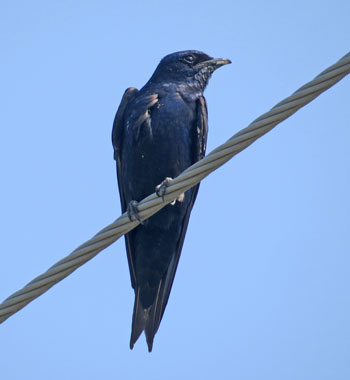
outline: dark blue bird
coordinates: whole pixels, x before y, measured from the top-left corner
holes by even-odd
[[[231,62],[227,59],[214,59],[203,52],[191,50],[173,53],[163,58],[150,79],[142,89],[128,88],[123,97],[114,121],[112,136],[122,210],[128,213],[130,218],[137,217],[137,202],[149,195],[156,190],[160,196],[165,193],[168,182],[191,165],[204,157],[207,137],[207,107],[203,93],[213,72],[221,66]],[[155,334],[158,329],[166,307],[180,256],[192,208],[200,185],[197,185],[178,198],[126,235],[125,239],[132,286],[135,292],[135,298],[130,345],[130,349],[144,330],[149,350],[151,351]]]

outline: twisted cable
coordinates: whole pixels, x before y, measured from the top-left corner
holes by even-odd
[[[198,183],[212,172],[273,128],[278,124],[293,114],[343,78],[350,73],[350,52],[336,63],[325,70],[312,80],[300,88],[294,93],[276,105],[269,111],[260,116],[247,127],[238,132],[226,142],[215,149],[203,159],[194,164],[173,180],[167,189],[163,200],[154,193],[147,197],[138,204],[139,216],[142,221],[150,217],[181,194]],[[130,221],[125,212],[117,220],[100,231],[96,235],[76,249],[70,254],[55,264],[45,272],[34,279],[21,289],[11,295],[0,304],[0,324],[19,310],[77,269],[115,241],[138,225],[139,221]]]

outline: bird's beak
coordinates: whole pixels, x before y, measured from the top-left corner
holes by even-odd
[[[208,61],[207,60],[207,64],[209,64],[213,66],[216,69],[224,65],[230,64],[232,63],[231,60],[224,58],[218,58],[216,59],[212,59]]]
[[[212,59],[199,63],[198,66],[204,67],[208,69],[211,72],[215,71],[216,69],[224,65],[230,64],[231,62],[231,60],[224,58],[215,58],[217,59]]]

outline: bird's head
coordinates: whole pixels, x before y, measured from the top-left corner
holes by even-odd
[[[163,82],[179,84],[185,84],[191,87],[195,87],[197,90],[204,91],[211,75],[216,69],[232,62],[228,59],[220,58],[215,59],[200,51],[192,50],[187,50],[174,53],[168,55],[163,58],[157,67],[151,79],[152,82]]]

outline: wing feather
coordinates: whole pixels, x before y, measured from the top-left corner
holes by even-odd
[[[156,301],[157,306],[155,311],[153,336],[157,331],[165,310],[168,300],[174,279],[184,241],[188,225],[191,212],[198,193],[200,183],[192,189],[192,193],[190,193],[191,198],[185,214],[180,237],[178,243],[175,257],[170,264],[165,280],[161,285],[161,289],[159,293],[161,299]],[[207,107],[205,98],[202,96],[197,100],[195,130],[193,150],[193,163],[197,162],[205,156],[206,146],[207,142],[208,126]]]
[[[121,154],[123,141],[124,127],[125,129],[124,114],[125,110],[130,101],[136,98],[138,91],[135,87],[129,87],[125,92],[123,96],[115,117],[113,125],[112,134],[112,142],[114,149],[114,157],[116,161],[117,167],[117,173],[118,185],[120,196],[121,202],[122,212],[125,212],[127,208],[126,199],[124,191],[123,181],[123,177],[121,161]],[[129,239],[126,239],[126,245],[128,261],[129,266],[132,285],[134,287],[136,279],[135,271],[133,261],[131,256],[131,252]]]
[[[114,149],[114,155],[117,165],[117,172],[118,184],[121,202],[122,212],[126,212],[128,204],[127,204],[124,186],[125,181],[124,180],[121,159],[121,155],[123,143],[123,135],[126,128],[132,128],[136,130],[136,136],[138,136],[143,124],[146,123],[150,116],[149,109],[157,103],[158,99],[158,94],[152,94],[140,97],[137,96],[139,92],[135,87],[130,87],[125,92],[115,117],[112,132],[112,141]],[[132,287],[135,288],[136,284],[136,276],[129,233],[125,237],[126,247],[131,279]],[[128,116],[128,125],[126,125],[124,118],[125,111],[127,106],[131,101],[135,103],[133,109]]]

